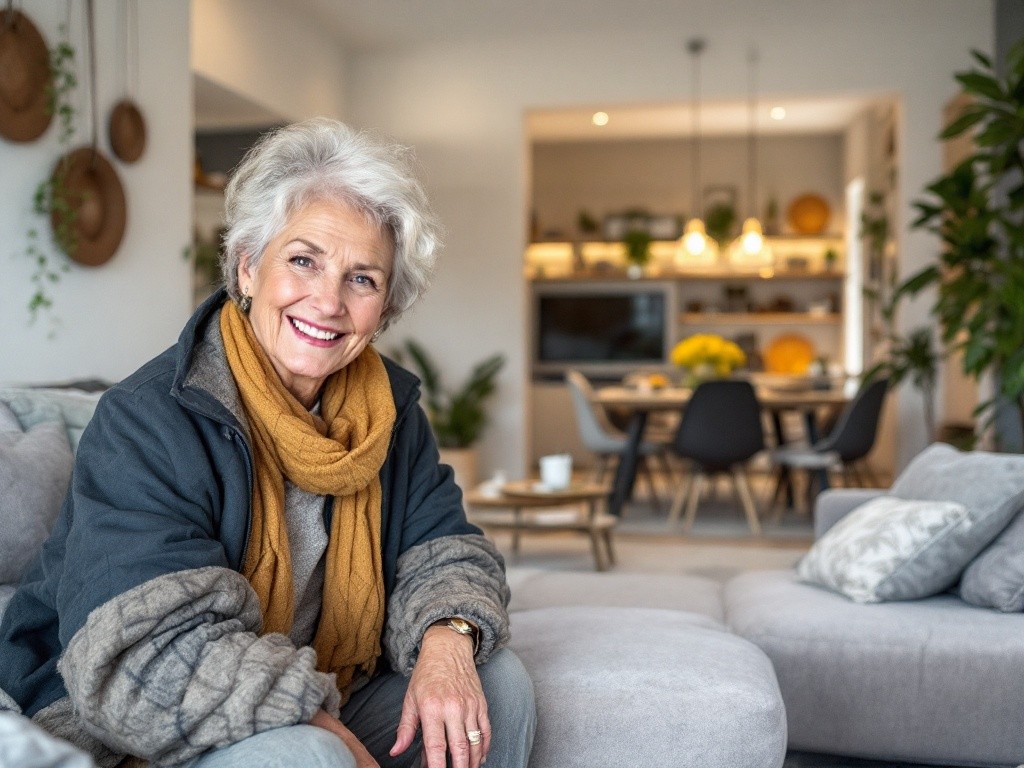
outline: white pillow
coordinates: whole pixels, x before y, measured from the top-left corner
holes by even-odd
[[[853,510],[820,538],[798,565],[797,572],[802,580],[839,592],[862,604],[889,600],[922,598],[939,591],[934,585],[954,582],[966,562],[949,563],[949,573],[921,575],[914,573],[917,559],[932,561],[936,558],[923,558],[923,554],[947,548],[959,528],[971,525],[967,508],[957,502],[907,500],[883,495]]]

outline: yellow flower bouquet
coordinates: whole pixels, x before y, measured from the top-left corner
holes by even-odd
[[[695,383],[707,378],[730,376],[731,372],[746,363],[746,356],[737,344],[716,334],[696,334],[679,342],[671,351],[671,360],[674,365],[686,369]]]

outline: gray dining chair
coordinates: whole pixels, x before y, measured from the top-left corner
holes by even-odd
[[[607,474],[613,459],[619,460],[627,448],[627,435],[613,425],[602,408],[593,404],[593,388],[588,379],[578,370],[569,369],[565,376],[573,404],[579,435],[584,445],[597,459],[594,475],[594,482],[602,482]],[[639,447],[638,471],[644,478],[649,488],[651,503],[656,511],[660,511],[661,506],[651,462],[657,458],[671,481],[673,474],[667,455],[671,438],[667,435],[656,440],[648,439],[642,440]]]

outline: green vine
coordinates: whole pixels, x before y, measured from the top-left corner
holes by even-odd
[[[75,132],[75,110],[70,97],[78,83],[74,65],[75,50],[66,41],[62,41],[49,51],[50,81],[47,87],[47,109],[58,121],[58,144],[63,150],[72,142]],[[77,245],[76,228],[77,208],[71,204],[67,190],[64,185],[64,174],[59,170],[38,183],[33,196],[32,213],[54,221],[53,241],[62,254],[73,254]],[[32,261],[34,268],[30,279],[33,290],[28,306],[31,322],[35,323],[41,311],[51,312],[54,303],[49,289],[61,280],[61,275],[70,269],[67,260],[63,255],[52,255],[51,250],[43,245],[40,227],[31,227],[27,234],[26,256]],[[60,31],[62,37],[66,36],[66,29],[62,26]]]

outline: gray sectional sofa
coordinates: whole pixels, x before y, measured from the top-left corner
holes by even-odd
[[[539,718],[532,765],[541,768],[647,765],[713,768],[779,768],[788,748],[862,757],[965,766],[1017,766],[1024,757],[1024,615],[971,606],[951,592],[920,600],[864,605],[799,580],[793,571],[747,572],[723,584],[693,575],[558,572],[511,568],[512,646],[530,670],[535,685]],[[96,395],[0,390],[0,401],[9,403],[26,430],[48,421],[64,422],[73,445],[87,420]],[[822,533],[875,492],[837,490],[821,495],[816,515]],[[0,544],[10,545],[11,528],[0,519]],[[15,529],[36,540],[39,526]],[[0,585],[0,611],[4,594],[14,587]]]

